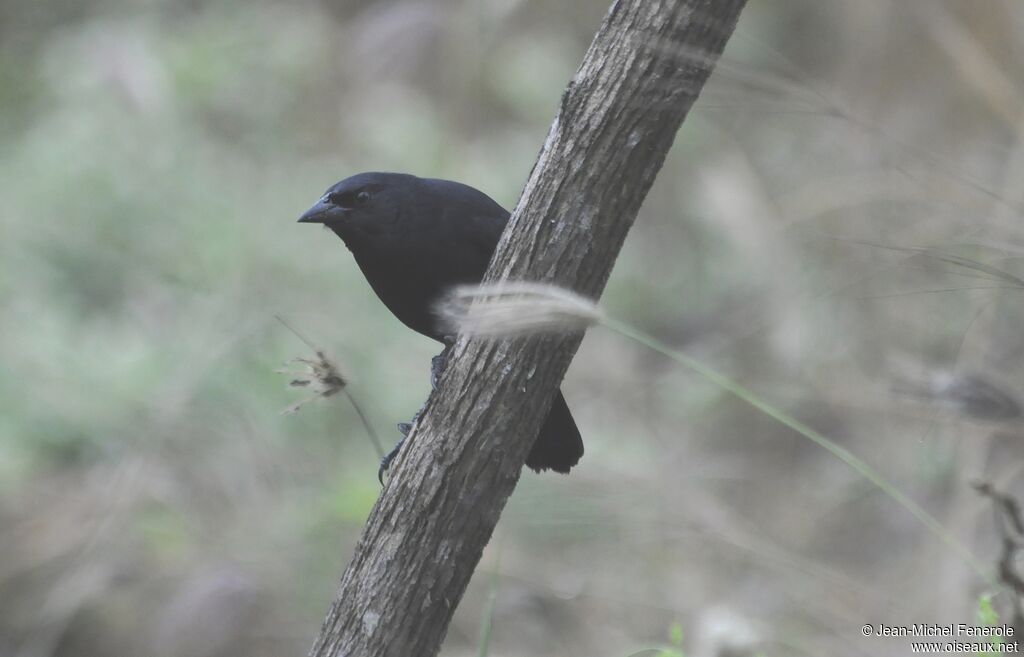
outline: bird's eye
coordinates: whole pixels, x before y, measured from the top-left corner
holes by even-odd
[[[368,202],[371,196],[370,192],[366,190],[361,190],[357,192],[350,191],[346,192],[336,192],[329,195],[327,200],[332,204],[341,208],[352,208],[364,205]]]

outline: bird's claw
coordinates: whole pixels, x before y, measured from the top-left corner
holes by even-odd
[[[398,454],[413,425],[414,419],[413,422],[408,422],[398,423],[397,427],[402,437],[391,451],[382,458],[378,471],[378,480],[383,487],[384,484],[383,479],[385,473],[389,470],[390,466]]]
[[[438,383],[441,376],[445,370],[447,365],[448,355],[450,349],[450,345],[446,345],[443,351],[439,354],[433,357],[431,361],[431,384],[433,389],[436,389]]]
[[[384,484],[384,475],[389,469],[392,463],[398,454],[404,440],[404,434],[403,439],[399,441],[393,449],[386,455],[382,458],[378,471],[378,481],[382,487]]]
[[[388,470],[394,458],[397,453],[397,449],[391,452],[384,457],[381,462],[378,471],[378,481],[382,487],[384,484],[384,475]]]
[[[397,455],[405,439],[422,412],[422,407],[414,416],[411,422],[404,422],[397,425],[402,437],[393,450],[382,459],[378,471],[378,481],[383,485],[384,475]],[[431,387],[436,388],[437,384],[447,365],[447,359],[452,343],[446,340],[444,350],[439,354],[433,357],[431,361]]]

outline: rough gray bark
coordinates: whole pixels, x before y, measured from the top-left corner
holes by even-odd
[[[459,338],[446,371],[393,466],[391,476],[368,521],[313,650],[311,656],[432,656],[438,652],[449,622],[514,487],[534,437],[583,335],[491,341]],[[626,235],[678,129],[731,34],[745,0],[621,0],[613,3],[578,71],[563,95],[560,109],[488,271],[487,280],[511,279],[553,282],[595,299],[600,295]]]

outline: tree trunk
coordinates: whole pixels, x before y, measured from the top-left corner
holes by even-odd
[[[315,657],[419,657],[437,654],[453,614],[518,478],[528,452],[582,334],[497,340],[460,338],[452,350],[447,369],[392,468],[390,478],[372,512],[311,654]],[[485,277],[489,281],[508,279],[552,282],[594,299],[600,295],[623,242],[679,128],[731,34],[745,0],[622,0],[614,2],[562,99],[561,107]]]

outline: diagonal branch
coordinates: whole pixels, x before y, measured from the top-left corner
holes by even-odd
[[[447,369],[412,432],[368,521],[312,652],[311,656],[432,656],[438,652],[449,622],[510,495],[558,385],[583,337],[579,334],[494,341],[460,338],[453,348]],[[561,106],[484,280],[550,281],[592,298],[599,297],[623,242],[679,128],[730,37],[745,0],[619,0],[614,2],[562,99]]]

